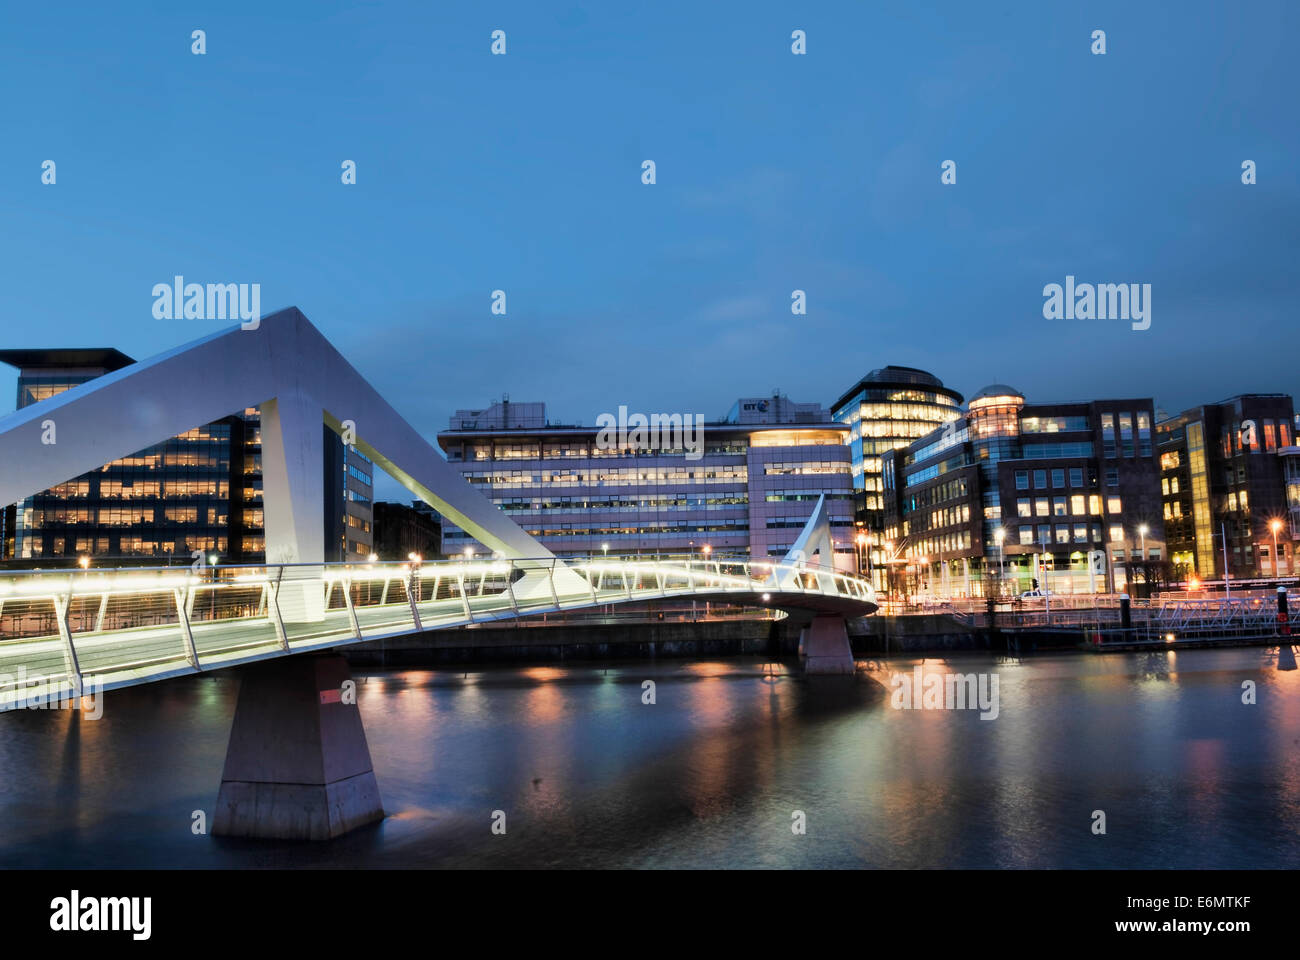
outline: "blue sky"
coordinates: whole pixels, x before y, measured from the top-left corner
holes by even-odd
[[[992,381],[1012,382],[1037,400],[1150,395],[1169,411],[1250,390],[1300,391],[1295,337],[1300,276],[1300,134],[1296,121],[1298,3],[1040,3],[397,3],[308,2],[12,5],[0,34],[2,346],[114,346],[140,358],[208,333],[221,322],[154,320],[150,289],[178,273],[195,282],[260,282],[264,311],[296,303],[410,421],[431,437],[456,407],[484,405],[497,396],[547,401],[552,418],[586,422],[618,408],[722,414],[736,397],[771,391],[828,403],[869,369],[891,363],[925,367],[968,395]],[[1139,333],[1122,321],[1044,321],[1042,287],[1070,274],[1082,281],[1152,283],[1153,326]],[[807,290],[808,316],[790,315],[790,292]],[[508,55],[489,54],[491,31],[506,30]],[[792,29],[807,31],[808,55],[790,54]],[[1090,54],[1091,30],[1106,30],[1108,54]],[[357,161],[358,185],[340,184],[340,163]],[[490,314],[490,292],[507,292],[507,316]],[[194,28],[207,31],[207,55],[189,53]],[[1240,184],[1244,159],[1258,163],[1258,185]],[[957,185],[940,184],[940,163],[957,162]],[[57,161],[57,185],[40,184],[44,159]],[[12,403],[13,376],[0,372],[0,404]],[[657,162],[655,186],[639,181],[644,159]]]

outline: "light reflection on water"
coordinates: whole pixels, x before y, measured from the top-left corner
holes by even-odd
[[[22,711],[0,717],[0,866],[178,866],[955,867],[1300,867],[1300,672],[1276,670],[1276,651],[1254,648],[1097,656],[1051,655],[1017,660],[980,655],[864,662],[856,679],[781,676],[754,659],[455,669],[358,673],[360,705],[388,819],[328,844],[266,843],[197,836],[191,832],[193,810],[213,811],[237,688],[230,674],[170,681],[110,693],[98,722],[67,712]],[[889,677],[922,662],[924,672],[997,673],[999,718],[981,721],[977,711],[891,709]],[[507,835],[490,834],[492,810],[507,811]],[[1092,835],[1092,810],[1106,811],[1108,835]],[[807,815],[807,835],[797,836],[789,828],[796,809]],[[1240,702],[1244,680],[1257,683],[1257,705]],[[644,680],[655,680],[655,705],[642,704]]]

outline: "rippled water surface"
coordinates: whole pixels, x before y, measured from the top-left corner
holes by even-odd
[[[489,668],[358,672],[359,702],[388,818],[328,844],[246,842],[192,833],[193,811],[213,812],[237,690],[232,673],[170,681],[109,693],[98,721],[69,712],[23,711],[0,715],[0,866],[188,866],[937,867],[1300,867],[1300,672],[1278,670],[1276,650],[1255,648],[1096,656],[1064,654],[1013,660],[980,655],[864,662],[857,678],[801,678],[751,659]],[[998,676],[998,717],[983,721],[976,711],[892,709],[889,677],[918,663],[929,672],[985,673]],[[491,834],[493,810],[506,811],[506,835]],[[1242,704],[1242,683],[1255,682],[1257,704]],[[655,705],[642,703],[644,680],[655,680]],[[1105,811],[1107,833],[1091,832],[1095,810]],[[806,835],[791,832],[794,811],[806,816]]]

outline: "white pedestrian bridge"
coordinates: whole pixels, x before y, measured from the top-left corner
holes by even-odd
[[[693,598],[808,612],[800,646],[808,673],[853,673],[854,662],[843,619],[875,611],[875,598],[867,582],[835,570],[829,514],[821,497],[786,557],[769,561],[562,559],[506,516],[398,414],[296,308],[289,308],[116,370],[0,418],[0,505],[13,504],[196,427],[254,405],[260,412],[266,566],[250,566],[38,570],[0,573],[0,710],[70,701],[78,695],[245,664],[213,825],[214,834],[322,840],[384,817],[359,711],[341,693],[351,681],[346,659],[330,648],[400,635],[602,606]],[[483,545],[492,558],[430,563],[326,564],[324,424],[412,493]]]
[[[875,597],[867,581],[805,561],[550,559],[472,559],[432,562],[246,566],[47,570],[0,574],[0,710],[74,696],[88,686],[106,690],[262,660],[406,634],[622,604],[686,598],[746,606],[804,610],[855,617],[875,610]]]

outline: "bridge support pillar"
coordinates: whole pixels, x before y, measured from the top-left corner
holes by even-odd
[[[354,691],[350,688],[351,675],[346,660],[338,654],[292,656],[256,663],[244,668],[213,825],[213,834],[273,839],[328,840],[385,816]]]
[[[801,634],[801,653],[804,658],[804,672],[809,675],[824,674],[854,674],[855,665],[843,617],[831,614],[817,614]]]

